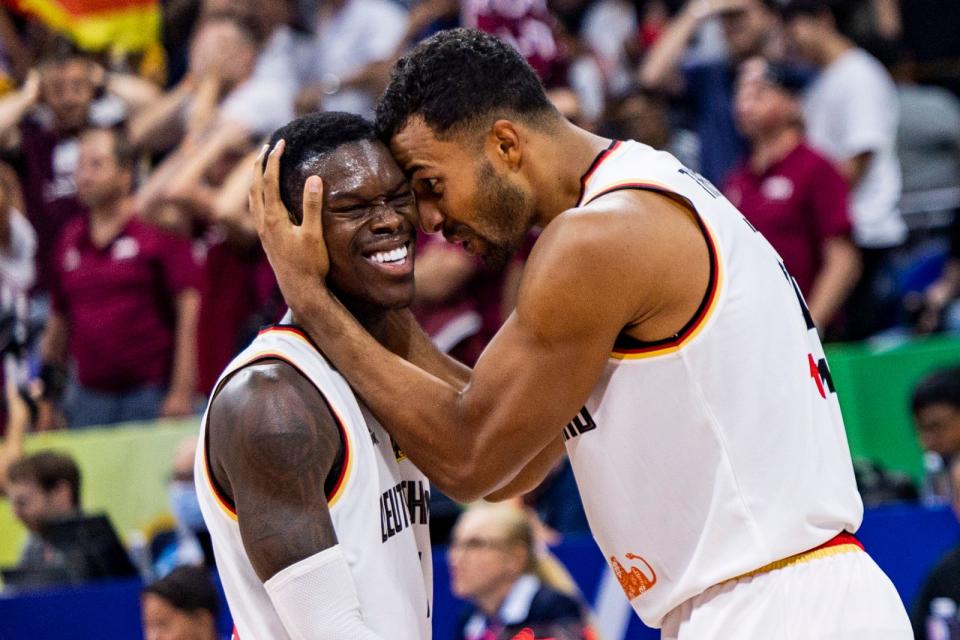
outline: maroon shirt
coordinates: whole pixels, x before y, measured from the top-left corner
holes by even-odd
[[[55,249],[61,232],[70,221],[82,215],[84,208],[76,197],[76,188],[74,178],[78,155],[78,140],[74,137],[62,138],[45,126],[28,119],[20,125],[21,144],[18,156],[15,161],[24,193],[26,216],[36,231],[38,239],[36,258],[37,274],[34,291],[49,291],[55,270],[53,262]]]
[[[242,342],[246,332],[250,330],[251,319],[262,309],[277,289],[276,281],[260,245],[246,251],[231,245],[215,228],[209,229],[202,242],[206,248],[201,284],[201,303],[198,327],[198,393],[209,395],[225,367],[242,348]]]
[[[121,392],[148,385],[166,386],[169,382],[173,358],[176,315],[176,295],[188,289],[197,289],[199,282],[199,270],[189,242],[132,217],[121,233],[103,249],[96,248],[90,239],[88,221],[85,217],[72,222],[65,228],[57,248],[52,293],[53,310],[66,318],[70,333],[70,352],[76,364],[80,385],[100,391]]]
[[[850,235],[851,225],[848,209],[848,186],[845,180],[829,161],[802,142],[785,157],[759,175],[752,172],[748,165],[741,166],[728,177],[723,190],[727,197],[778,252],[804,294],[808,295],[822,265],[822,250],[825,239]]]

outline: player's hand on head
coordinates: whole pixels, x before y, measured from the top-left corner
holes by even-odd
[[[297,303],[304,301],[315,295],[317,286],[322,284],[329,269],[329,260],[323,236],[322,221],[323,183],[319,176],[311,176],[307,179],[302,196],[303,219],[300,225],[293,223],[287,209],[281,200],[279,188],[279,164],[285,143],[281,139],[269,153],[265,167],[262,162],[266,147],[257,159],[249,197],[249,207],[263,246],[288,305],[296,311]]]

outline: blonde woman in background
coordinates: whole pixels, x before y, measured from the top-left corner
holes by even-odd
[[[532,630],[537,638],[546,637],[562,640],[592,640],[597,637],[590,628],[586,608],[580,601],[576,586],[565,569],[549,552],[540,549],[529,519],[524,511],[515,505],[479,503],[468,509],[460,518],[453,531],[448,557],[452,590],[456,596],[468,601],[470,606],[463,616],[455,639],[460,640],[509,640],[526,628]]]

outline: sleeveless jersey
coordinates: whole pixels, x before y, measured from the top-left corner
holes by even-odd
[[[564,439],[593,534],[637,613],[648,625],[656,627],[670,610],[711,586],[820,545],[842,531],[856,532],[864,511],[856,487],[843,421],[819,338],[798,288],[775,250],[711,184],[666,153],[635,142],[613,142],[583,178],[581,207],[623,189],[651,190],[679,200],[692,209],[706,241],[711,262],[709,286],[694,317],[674,337],[647,344],[622,335],[584,409],[564,430]]]
[[[306,377],[321,393],[340,428],[343,449],[342,466],[336,484],[328,494],[329,511],[339,543],[346,556],[359,598],[364,623],[384,638],[419,640],[431,637],[432,593],[432,562],[428,529],[429,509],[429,485],[425,476],[395,447],[386,431],[358,402],[345,380],[336,372],[302,332],[290,325],[280,325],[263,330],[250,346],[227,366],[216,389],[232,374],[249,365],[267,359],[284,360]],[[207,437],[209,407],[202,423],[195,469],[196,484],[201,510],[210,533],[219,573],[240,640],[280,640],[289,638],[245,552],[235,510],[213,481],[207,461]]]

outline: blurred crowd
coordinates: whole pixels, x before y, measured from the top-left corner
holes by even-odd
[[[259,3],[248,0],[172,0],[159,4],[161,27],[154,46],[140,51],[83,47],[29,14],[0,7],[0,225],[0,339],[6,367],[28,398],[35,429],[79,427],[192,415],[223,367],[260,326],[277,320],[284,307],[245,207],[255,150],[272,131],[299,114],[321,109],[370,114],[394,60],[427,34],[459,24],[490,31],[517,47],[540,75],[558,109],[583,128],[668,150],[721,189],[780,253],[807,301],[813,321],[829,341],[960,329],[960,224],[952,224],[960,201],[960,46],[944,27],[960,12],[951,2],[900,3],[895,0],[462,0],[329,0]],[[423,236],[417,263],[417,315],[440,347],[471,364],[512,308],[525,252],[503,270],[494,271],[437,238]]]
[[[28,529],[40,505],[62,515],[78,511],[76,468],[57,458],[23,463],[15,444],[25,431],[75,428],[195,415],[225,365],[261,326],[278,321],[284,305],[245,207],[255,154],[270,133],[295,117],[321,108],[370,115],[394,60],[431,32],[460,25],[487,30],[515,46],[538,72],[556,108],[577,125],[610,137],[636,140],[670,152],[719,188],[778,251],[808,303],[811,319],[827,340],[891,339],[960,329],[960,42],[955,36],[960,4],[948,0],[300,0],[165,0],[157,4],[161,26],[153,44],[139,50],[80,42],[12,3],[0,3],[0,333],[8,445],[0,454],[0,474]],[[491,269],[438,237],[420,235],[416,269],[416,315],[440,347],[471,365],[512,308],[529,243],[504,270]],[[502,513],[487,513],[510,534],[482,534],[477,513],[456,525],[460,509],[437,507],[434,519],[452,537],[451,566],[462,564],[459,586],[469,597],[471,555],[503,551],[511,579],[477,602],[464,627],[483,629],[521,575],[529,575],[524,533]],[[151,548],[149,575],[164,576],[176,565],[211,562],[191,492],[193,443],[186,443],[172,467],[170,496],[177,523]],[[542,540],[587,529],[581,509],[565,498],[575,491],[569,468],[560,468],[528,501]],[[949,460],[960,441],[935,440],[927,397],[920,390],[913,406],[925,447]],[[178,606],[161,586],[143,595],[151,620]],[[191,611],[217,612],[201,584]],[[934,396],[960,414],[960,393],[946,399]],[[51,550],[36,546],[23,552],[45,558]],[[528,602],[540,585],[527,580]]]

